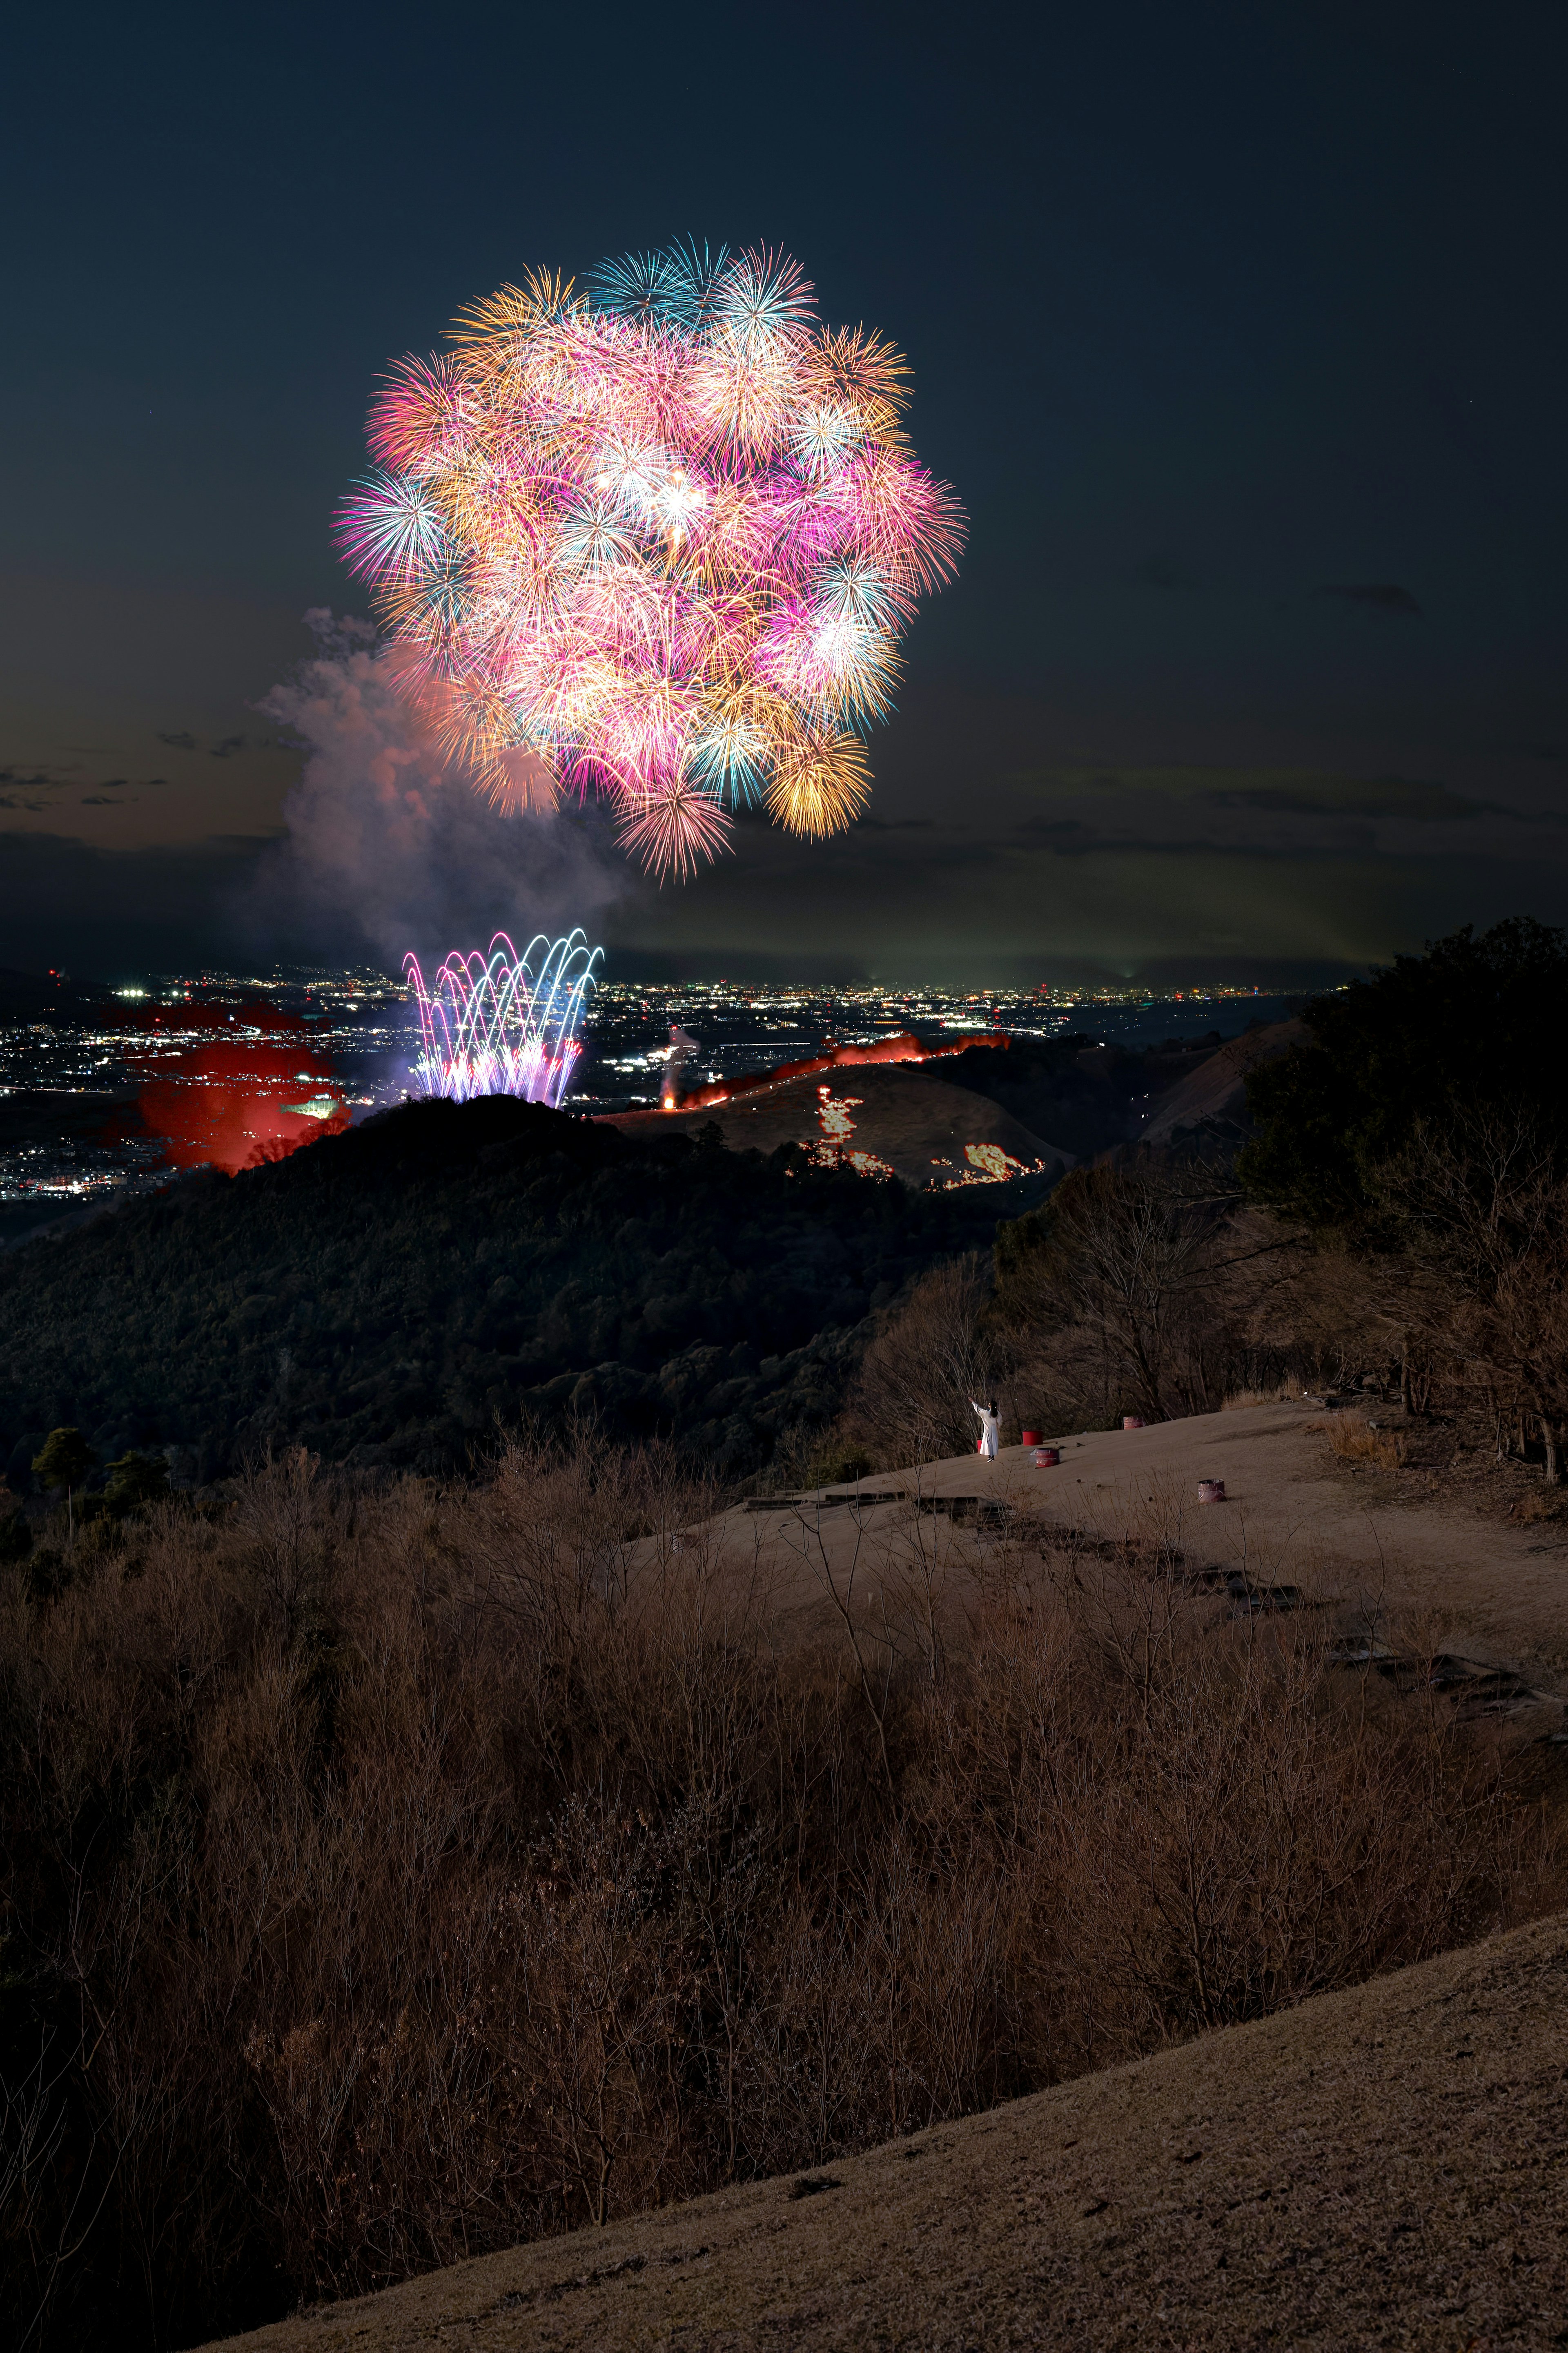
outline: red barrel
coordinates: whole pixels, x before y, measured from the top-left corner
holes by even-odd
[[[1226,1498],[1224,1480],[1205,1479],[1198,1482],[1198,1500],[1200,1504],[1225,1503]]]
[[[1143,1418],[1131,1415],[1124,1415],[1122,1419],[1122,1427],[1124,1430],[1139,1430],[1146,1426]]]
[[[1037,1430],[1026,1429],[1021,1431],[1021,1442],[1025,1447],[1037,1446],[1041,1441],[1041,1433]]]
[[[1054,1447],[1041,1445],[1036,1448],[1033,1458],[1035,1467],[1042,1468],[1057,1467],[1060,1461],[1059,1450]]]

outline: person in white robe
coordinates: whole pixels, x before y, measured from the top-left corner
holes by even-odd
[[[978,1451],[985,1459],[994,1460],[997,1457],[999,1443],[999,1409],[997,1400],[994,1398],[985,1404],[971,1399],[972,1408],[980,1419],[981,1430]]]

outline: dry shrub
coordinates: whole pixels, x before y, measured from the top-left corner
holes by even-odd
[[[1337,1416],[1328,1426],[1332,1451],[1342,1461],[1368,1463],[1388,1470],[1399,1468],[1404,1460],[1404,1445],[1399,1434],[1373,1428],[1363,1416],[1345,1414]]]
[[[1549,1904],[1559,1887],[1538,1831],[1504,1796],[1494,1755],[1433,1701],[1405,1701],[1324,1667],[1321,1641],[1291,1626],[1234,1628],[1162,1577],[941,1531],[912,1509],[838,1607],[784,1616],[760,1556],[721,1552],[709,1494],[660,1456],[620,1457],[587,1443],[560,1455],[514,1448],[482,1489],[357,1491],[297,1457],[260,1471],[214,1521],[164,1507],[47,1603],[16,1572],[0,1590],[6,1969],[5,2297],[40,2347],[184,2343],[310,2297],[372,2288],[418,2269],[742,2178],[798,2167],[1406,1961]]]
[[[1289,1379],[1271,1388],[1244,1388],[1226,1394],[1222,1400],[1222,1409],[1238,1409],[1248,1407],[1300,1400],[1304,1393],[1299,1381]]]

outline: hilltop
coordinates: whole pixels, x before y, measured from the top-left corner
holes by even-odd
[[[794,1510],[732,1507],[715,1526],[715,1541],[737,1561],[760,1552],[795,1610],[819,1588],[821,1565],[875,1582],[916,1506],[948,1522],[954,1504],[984,1508],[1031,1539],[1134,1550],[1180,1567],[1182,1581],[1223,1592],[1227,1577],[1244,1580],[1260,1609],[1295,1613],[1324,1641],[1373,1635],[1453,1651],[1552,1697],[1547,1719],[1553,1730],[1568,1726],[1562,1704],[1568,1696],[1568,1520],[1504,1519],[1489,1493],[1489,1451],[1456,1447],[1449,1432],[1426,1432],[1423,1451],[1396,1470],[1335,1451],[1333,1419],[1310,1400],[1277,1398],[1125,1430],[1045,1433],[1061,1455],[1055,1469],[1036,1469],[1033,1448],[1005,1445],[992,1464],[967,1454],[805,1492]],[[1199,1480],[1219,1480],[1227,1499],[1216,1508],[1196,1504]],[[1521,1473],[1510,1491],[1539,1495]]]
[[[438,1470],[461,1463],[505,1421],[595,1416],[611,1437],[679,1436],[727,1475],[753,1471],[832,1420],[875,1317],[912,1277],[945,1257],[989,1247],[997,1222],[1032,1206],[1079,1156],[1126,1145],[1158,1103],[1162,1138],[1235,1140],[1243,1071],[1290,1042],[1284,1024],[1238,1040],[1135,1053],[1083,1045],[970,1049],[936,1064],[847,1069],[830,1082],[855,1124],[847,1137],[905,1180],[892,1187],[810,1162],[798,1147],[820,1139],[816,1078],[693,1113],[588,1121],[500,1097],[468,1104],[409,1103],[237,1177],[205,1172],[0,1257],[0,1471],[21,1486],[49,1428],[76,1424],[105,1460],[131,1447],[174,1449],[176,1478],[204,1484],[270,1443],[302,1442],[328,1461]],[[995,1184],[982,1155],[1001,1151],[1028,1176]]]
[[[785,1432],[820,1428],[835,1411],[868,1318],[933,1260],[986,1244],[1016,1187],[919,1198],[901,1187],[807,1166],[799,1154],[742,1155],[668,1129],[640,1137],[502,1096],[466,1104],[411,1103],[234,1178],[208,1172],[0,1258],[0,1469],[21,1483],[46,1431],[78,1425],[105,1459],[128,1446],[175,1448],[177,1475],[202,1484],[272,1443],[302,1443],[329,1461],[444,1469],[490,1443],[498,1422],[595,1416],[608,1436],[679,1435],[728,1473],[766,1462]]]
[[[1081,1036],[1048,1041],[1001,1039],[925,1060],[826,1068],[766,1086],[749,1082],[728,1099],[714,1086],[676,1112],[647,1111],[613,1114],[612,1124],[629,1135],[716,1126],[729,1148],[771,1150],[822,1140],[818,1112],[824,1093],[844,1108],[846,1147],[876,1156],[915,1188],[949,1183],[977,1166],[969,1147],[997,1147],[1049,1183],[1078,1163],[1146,1142],[1229,1150],[1251,1133],[1244,1095],[1247,1075],[1308,1036],[1294,1021],[1258,1027],[1224,1044],[1216,1035],[1143,1050],[1101,1045]]]
[[[402,2347],[471,2329],[479,2344],[961,2342],[1038,2342],[1054,2310],[1077,2344],[1115,2344],[1131,2313],[1219,2345],[1295,2337],[1328,2293],[1355,2319],[1402,2249],[1409,2199],[1377,2128],[1440,2139],[1436,2059],[1482,2063],[1460,2122],[1468,2158],[1541,2131],[1541,2032],[1436,2041],[1448,1993],[1399,2042],[1400,1996],[1374,1993],[1376,2027],[1319,1999],[1562,1907],[1563,1745],[1545,1572],[1521,1595],[1526,1532],[1458,1525],[1433,1577],[1441,1507],[1358,1494],[1307,1414],[1257,1405],[1188,1426],[1087,1437],[1058,1471],[961,1456],[847,1486],[720,1509],[712,1484],[585,1433],[563,1450],[511,1445],[477,1480],[339,1480],[299,1451],[258,1466],[222,1495],[100,1523],[52,1577],[20,1560],[0,1574],[0,1849],[10,2048],[60,2050],[22,2232],[5,2238],[5,2293],[47,2313],[50,2345],[181,2343],[425,2274],[372,2305],[274,2327],[262,2345]],[[1346,2179],[1368,2182],[1375,2257],[1342,2278],[1347,2257]],[[1235,1488],[1236,1507],[1179,1515],[1194,1464]],[[82,2261],[53,2280],[84,2179],[97,2198]],[[1489,2254],[1455,2308],[1510,2314]],[[1522,2168],[1503,2182],[1533,2233],[1539,2182]],[[1441,1614],[1460,1621],[1463,1657],[1435,1656]]]
[[[844,1150],[870,1153],[915,1189],[974,1172],[969,1146],[998,1147],[1023,1168],[1055,1181],[1073,1159],[1022,1124],[1007,1109],[973,1087],[949,1082],[939,1063],[931,1071],[919,1066],[846,1070],[796,1079],[758,1094],[673,1117],[684,1126],[713,1123],[729,1149],[769,1152],[795,1144],[818,1144],[826,1137],[819,1113],[824,1098],[837,1111]],[[630,1136],[668,1128],[672,1114],[655,1111],[616,1114],[613,1124]]]

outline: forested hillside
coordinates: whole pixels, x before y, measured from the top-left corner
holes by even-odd
[[[206,1175],[76,1231],[0,1258],[0,1462],[21,1488],[45,1432],[76,1424],[105,1460],[129,1447],[179,1446],[184,1475],[205,1482],[273,1443],[301,1442],[327,1460],[446,1469],[489,1442],[499,1421],[596,1415],[609,1436],[678,1435],[730,1474],[765,1463],[785,1431],[807,1432],[830,1419],[859,1348],[855,1328],[922,1267],[989,1240],[1004,1196],[989,1187],[920,1198],[900,1186],[811,1167],[801,1154],[737,1155],[682,1135],[629,1141],[604,1126],[499,1097],[466,1105],[409,1104],[274,1165],[230,1178]]]

